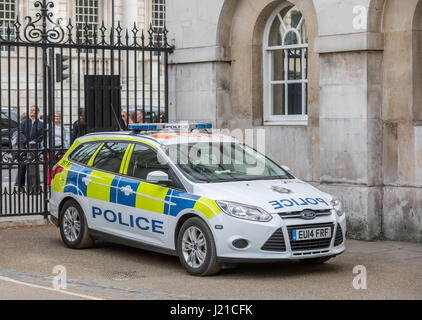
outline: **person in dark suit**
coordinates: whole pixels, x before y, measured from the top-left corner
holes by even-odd
[[[42,145],[43,139],[43,122],[37,118],[39,112],[39,108],[35,106],[32,106],[29,113],[29,117],[27,117],[21,121],[19,129],[20,139],[20,150],[29,149],[38,149]],[[23,164],[25,165],[19,166],[16,181],[16,186],[20,189],[25,186],[25,180],[27,168],[27,165]],[[35,170],[36,181],[32,183],[37,189],[39,186],[39,169],[38,165],[34,164]]]
[[[71,139],[71,144],[79,137],[85,135],[87,132],[86,126],[85,115],[84,109],[80,109],[79,113],[79,117],[78,120],[75,121],[72,126]]]

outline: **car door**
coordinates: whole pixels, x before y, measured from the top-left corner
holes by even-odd
[[[117,195],[117,204],[119,212],[121,212],[124,222],[129,225],[132,232],[131,238],[151,245],[160,246],[166,246],[168,241],[168,216],[170,200],[172,189],[170,186],[149,183],[145,181],[149,172],[154,171],[161,171],[168,172],[169,168],[167,164],[162,164],[158,161],[156,149],[148,145],[136,142],[127,160],[124,174],[119,181]]]
[[[65,169],[66,173],[60,176],[59,186],[64,185],[63,192],[71,195],[82,207],[87,214],[88,210],[86,194],[86,185],[83,180],[89,175],[92,170],[88,165],[90,158],[94,155],[101,145],[101,142],[85,142],[76,147],[69,155],[68,160],[69,165]],[[57,188],[57,183],[52,185]]]
[[[116,235],[124,235],[128,232],[125,227],[121,222],[116,204],[118,183],[120,179],[119,173],[121,169],[130,144],[129,142],[115,141],[106,141],[92,158],[88,164],[90,171],[82,180],[86,185],[86,195],[89,200],[90,207],[88,211],[89,219],[92,223],[93,228],[104,232]]]

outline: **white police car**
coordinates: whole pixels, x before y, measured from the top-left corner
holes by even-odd
[[[94,239],[102,239],[179,256],[181,262],[188,272],[194,275],[210,275],[218,272],[222,266],[230,263],[276,261],[286,259],[298,259],[309,262],[323,262],[343,252],[346,228],[344,212],[338,200],[297,179],[288,172],[261,154],[228,136],[198,132],[168,132],[158,129],[173,128],[171,124],[152,124],[148,125],[134,125],[131,132],[90,134],[76,140],[64,157],[53,169],[52,195],[50,202],[51,218],[60,229],[63,241],[69,248],[86,248],[93,244]],[[189,129],[209,127],[201,124],[189,124]]]

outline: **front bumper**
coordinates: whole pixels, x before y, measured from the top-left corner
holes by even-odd
[[[312,220],[305,220],[298,218],[282,218],[278,215],[274,214],[273,218],[270,222],[262,223],[249,221],[233,218],[222,213],[213,223],[223,225],[223,229],[213,229],[215,242],[216,242],[218,261],[223,262],[263,262],[272,261],[304,259],[340,255],[345,249],[345,238],[346,230],[345,215],[338,217],[333,210],[330,215],[318,217]],[[321,227],[323,226],[331,226],[331,237],[326,239],[292,242],[292,230],[298,228],[308,228]],[[247,241],[248,245],[244,248],[236,248],[233,244],[233,240],[243,239]]]

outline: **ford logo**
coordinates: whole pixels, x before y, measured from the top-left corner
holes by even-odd
[[[308,210],[303,210],[305,211],[301,212],[300,217],[303,219],[310,220],[315,218],[316,217],[316,213],[314,211]]]

